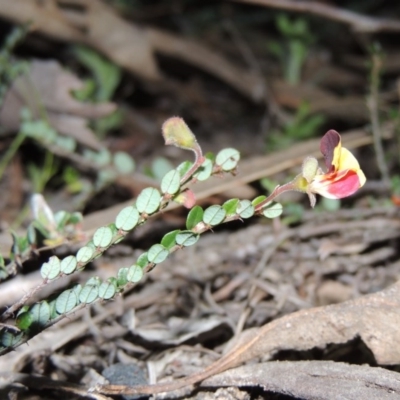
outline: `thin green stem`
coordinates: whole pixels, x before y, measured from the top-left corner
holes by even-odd
[[[0,179],[2,178],[6,168],[11,160],[14,156],[25,139],[25,135],[21,132],[19,132],[13,141],[5,154],[0,162]]]

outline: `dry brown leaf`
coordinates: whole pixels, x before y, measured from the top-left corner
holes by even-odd
[[[101,388],[100,392],[106,394],[148,394],[172,391],[201,381],[216,374],[235,367],[254,358],[268,358],[280,350],[306,350],[317,347],[322,348],[329,344],[345,343],[355,338],[359,337],[373,353],[378,364],[391,365],[400,363],[400,348],[398,344],[398,326],[400,326],[400,281],[385,290],[350,301],[338,304],[299,311],[285,316],[259,328],[250,329],[242,333],[224,356],[205,370],[174,382],[149,386],[126,387],[109,385]]]
[[[321,400],[344,399],[348,400],[371,399],[387,400],[392,399],[400,399],[400,382],[398,373],[380,368],[363,365],[352,365],[330,361],[302,361],[300,362],[275,362],[247,365],[226,371],[202,382],[201,386],[212,387],[236,386],[241,387],[261,386],[266,391],[288,395],[298,398],[310,400]]]

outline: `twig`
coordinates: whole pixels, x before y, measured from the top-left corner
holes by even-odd
[[[109,400],[110,398],[102,394],[92,392],[88,392],[84,386],[79,385],[67,382],[53,380],[43,376],[38,376],[22,373],[11,373],[0,374],[0,378],[6,381],[10,385],[16,383],[18,383],[28,387],[41,390],[46,389],[53,390],[57,390],[62,392],[76,395],[83,398],[90,398],[96,400]]]
[[[367,104],[370,114],[372,129],[374,148],[378,167],[383,180],[386,183],[390,183],[390,179],[387,165],[385,159],[382,141],[381,127],[379,120],[379,78],[382,62],[380,54],[375,52],[372,56],[372,64],[370,80],[371,80],[370,89],[370,94],[367,99]]]
[[[306,13],[315,15],[335,21],[347,24],[354,30],[360,32],[400,32],[400,21],[391,19],[375,18],[360,14],[355,12],[334,7],[320,2],[314,1],[282,0],[232,0],[237,2],[253,4],[268,7],[277,8],[290,11]]]

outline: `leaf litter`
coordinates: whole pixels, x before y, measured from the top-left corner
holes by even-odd
[[[134,291],[108,304],[97,304],[80,312],[33,339],[30,344],[0,358],[0,371],[15,371],[14,381],[27,379],[17,373],[25,369],[41,375],[51,370],[53,379],[84,384],[79,394],[101,382],[97,371],[119,362],[136,364],[146,371],[149,383],[164,382],[159,386],[129,388],[103,387],[103,392],[124,393],[153,393],[184,388],[186,398],[192,397],[192,385],[203,383],[204,390],[219,387],[209,398],[249,398],[248,391],[220,386],[261,386],[267,391],[305,398],[358,398],[387,398],[397,398],[399,394],[396,373],[382,368],[358,365],[365,357],[357,357],[352,346],[357,340],[364,344],[363,354],[370,352],[369,364],[394,365],[399,364],[399,352],[396,343],[396,328],[399,322],[399,285],[400,265],[397,248],[400,232],[398,209],[373,207],[366,209],[359,208],[319,214],[305,212],[298,227],[252,225],[233,232],[220,232],[203,237],[196,246],[175,254],[174,258],[152,271]],[[265,78],[258,74],[251,76],[206,46],[194,47],[192,42],[153,28],[143,28],[123,21],[110,7],[98,1],[57,1],[45,10],[33,5],[32,18],[54,17],[60,22],[56,30],[47,24],[37,23],[39,31],[47,35],[92,45],[129,71],[142,78],[157,81],[164,80],[153,53],[174,55],[220,78],[256,102],[264,101]],[[322,87],[301,82],[296,88],[278,79],[269,81],[275,94],[267,100],[295,110],[306,97],[312,109],[343,121],[368,121],[364,95],[341,97],[326,88],[337,85],[347,90],[349,82],[326,74]],[[277,153],[269,156],[266,165],[255,157],[242,169],[240,177],[245,184],[296,165],[300,147],[292,146],[292,155]],[[128,264],[139,252],[130,250],[95,261],[97,274],[105,276],[115,273],[115,266]],[[69,109],[65,129],[71,133],[78,128],[72,114],[86,120],[90,115],[76,115],[74,111],[84,109],[77,103],[75,110]],[[229,180],[205,189],[203,198],[220,193],[224,184],[231,188]],[[349,363],[332,362],[330,350],[334,343]],[[86,16],[83,26],[94,35],[88,38],[79,23],[80,6],[68,8],[69,2],[81,5]],[[207,107],[198,107],[189,102],[197,118],[211,115]],[[14,14],[11,6],[1,11],[8,18],[19,21],[23,13]],[[363,129],[355,132],[363,144],[372,142]],[[96,148],[96,139],[81,131],[89,146]],[[114,27],[114,43],[103,39],[109,36],[111,23]],[[352,76],[348,78],[358,89],[362,81]],[[96,227],[106,214],[93,215]],[[91,392],[93,398],[104,399],[102,395]],[[173,85],[175,92],[182,94],[178,85]],[[289,160],[281,170],[282,159]],[[331,67],[330,61],[319,69]],[[391,91],[387,98],[396,99]],[[342,79],[344,70],[337,72]]]

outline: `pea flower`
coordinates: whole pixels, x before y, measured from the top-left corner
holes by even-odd
[[[308,194],[312,208],[315,204],[315,194],[332,199],[340,199],[352,195],[365,184],[366,178],[357,160],[349,150],[341,146],[341,138],[338,132],[334,130],[329,130],[322,138],[320,144],[320,149],[325,161],[327,172],[325,173],[319,168],[317,160],[313,157],[309,157],[304,160],[301,174],[296,177],[292,184],[294,188]]]

